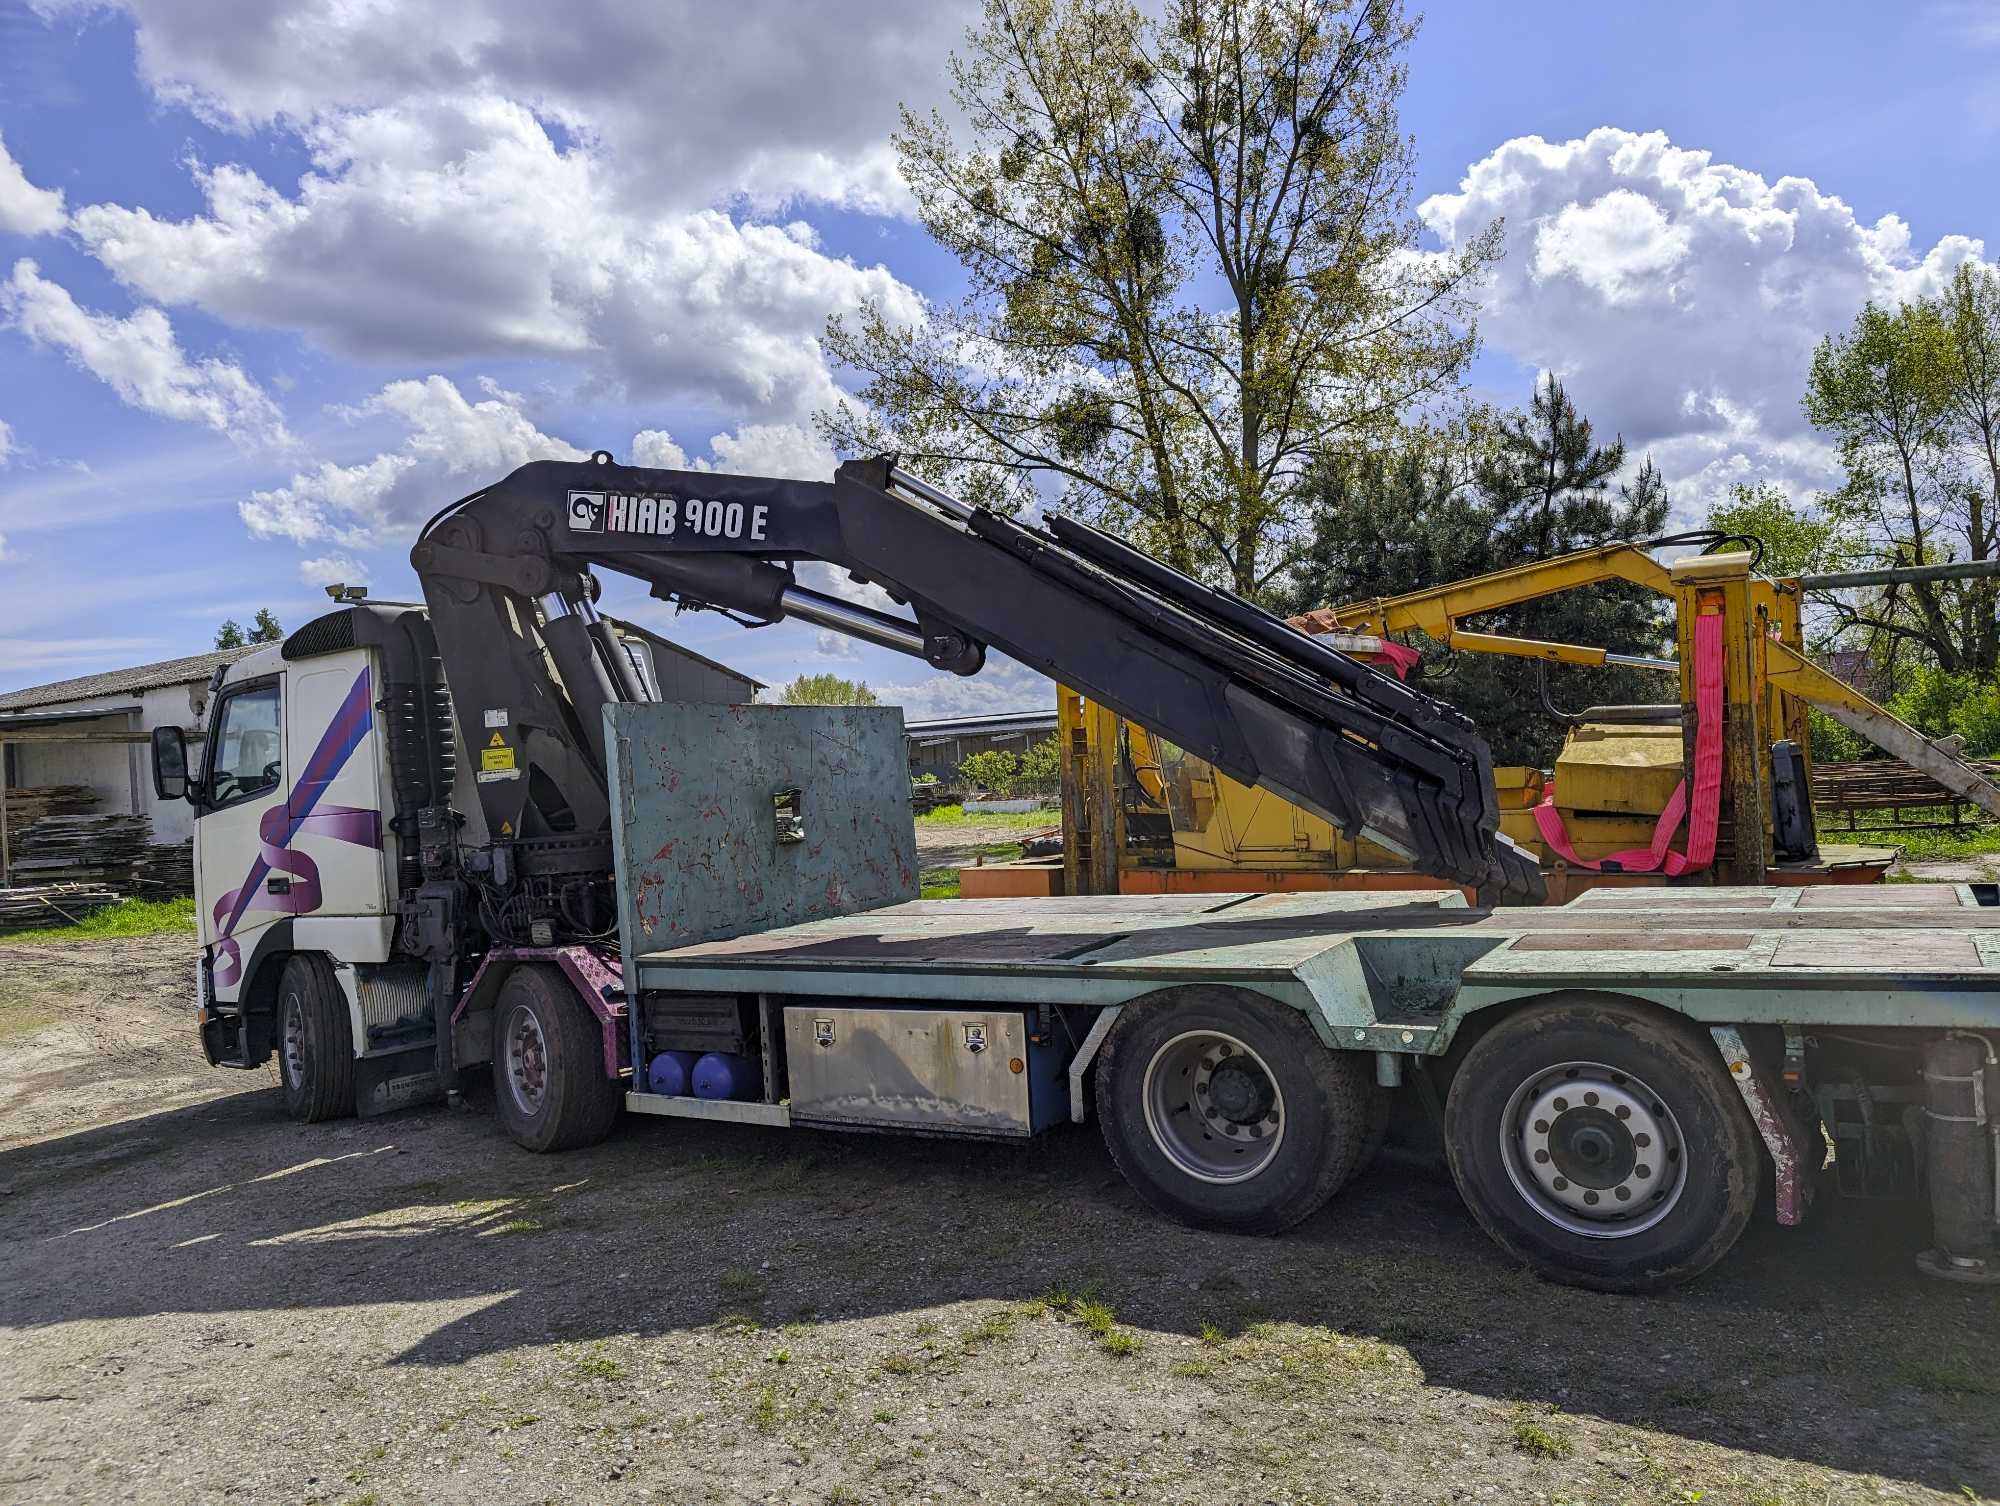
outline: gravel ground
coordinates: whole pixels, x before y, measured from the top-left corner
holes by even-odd
[[[1348,1502],[1697,1502],[1766,1506],[1974,1499],[2000,1492],[2000,1295],[1924,1283],[1910,1269],[1922,1233],[1893,1209],[1843,1209],[1800,1232],[1761,1226],[1706,1281],[1663,1299],[1623,1299],[1546,1286],[1512,1269],[1472,1226],[1448,1184],[1409,1164],[1382,1164],[1292,1236],[1256,1241],[1187,1231],[1142,1211],[1089,1130],[1019,1149],[633,1120],[595,1150],[542,1159],[506,1143],[482,1104],[303,1129],[284,1119],[273,1076],[207,1070],[187,1019],[188,944],[164,938],[0,952],[0,1206],[0,1502],[536,1503],[1186,1502],[1210,1506]]]

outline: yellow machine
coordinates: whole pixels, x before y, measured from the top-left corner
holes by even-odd
[[[1612,708],[1574,728],[1553,758],[1553,809],[1575,857],[1588,862],[1651,845],[1663,810],[1693,770],[1697,700],[1695,634],[1700,618],[1720,618],[1722,709],[1722,792],[1715,857],[1704,870],[1712,883],[1852,883],[1881,877],[1894,849],[1820,846],[1811,841],[1805,709],[1812,704],[1975,804],[2000,816],[2000,792],[1979,773],[1813,663],[1802,651],[1800,582],[1756,576],[1748,552],[1716,553],[1662,564],[1639,545],[1618,543],[1408,594],[1311,612],[1292,622],[1304,632],[1339,636],[1332,645],[1364,659],[1405,652],[1389,635],[1417,631],[1448,647],[1578,665],[1630,665],[1674,673],[1678,694],[1660,708]],[[1065,856],[1059,876],[1006,878],[990,867],[969,893],[1064,887],[1069,893],[1436,886],[1392,852],[1351,838],[1267,791],[1246,787],[1206,763],[1064,688],[1058,696],[1063,763]],[[1629,581],[1675,602],[1677,657],[1653,658],[1478,632],[1462,622],[1521,602],[1607,581]],[[1503,830],[1543,859],[1554,901],[1598,883],[1660,883],[1660,873],[1600,872],[1571,864],[1545,842],[1534,810],[1548,795],[1541,770],[1505,766],[1494,771]],[[1773,778],[1806,813],[1806,842],[1776,826]],[[1785,766],[1774,770],[1774,744]]]

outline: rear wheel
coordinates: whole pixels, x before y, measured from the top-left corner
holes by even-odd
[[[307,1123],[349,1116],[355,1112],[354,1050],[348,1005],[328,961],[318,954],[300,953],[287,958],[280,978],[277,1006],[277,1052],[287,1112],[295,1119]]]
[[[1371,1128],[1375,1087],[1365,1059],[1325,1048],[1302,1015],[1282,1005],[1221,989],[1191,988],[1130,1006],[1106,1040],[1097,1068],[1096,1099],[1102,1132],[1121,1173],[1150,1205],[1187,1223],[1248,1233],[1277,1233],[1317,1211],[1352,1174]]]
[[[558,969],[543,965],[517,965],[501,986],[495,1006],[492,1074],[496,1105],[504,1126],[516,1143],[536,1152],[563,1150],[597,1142],[610,1132],[622,1102],[622,1083],[606,1074],[601,1029]]]
[[[1675,1018],[1616,1001],[1556,998],[1503,1019],[1468,1052],[1454,1078],[1445,1113],[1450,1166],[1462,1196],[1483,1227],[1508,1252],[1553,1280],[1609,1291],[1652,1292],[1696,1276],[1720,1259],[1743,1233],[1755,1203],[1762,1164],[1755,1128],[1706,1033]]]

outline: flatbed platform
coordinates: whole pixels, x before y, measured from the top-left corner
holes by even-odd
[[[1164,987],[1211,983],[1251,989],[1308,1012],[1331,1043],[1377,1049],[1441,1052],[1456,1021],[1472,1009],[1528,994],[1584,988],[1643,998],[1711,1022],[2000,1027],[2000,907],[1989,885],[1594,890],[1563,906],[1477,911],[1455,890],[1393,893],[1335,892],[917,901],[742,937],[647,953],[634,960],[640,988],[951,1002],[1121,1004]]]

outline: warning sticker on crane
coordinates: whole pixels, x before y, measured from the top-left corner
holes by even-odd
[[[496,731],[492,736],[490,744],[481,751],[481,772],[494,772],[516,769],[515,750],[504,743],[502,736]]]

